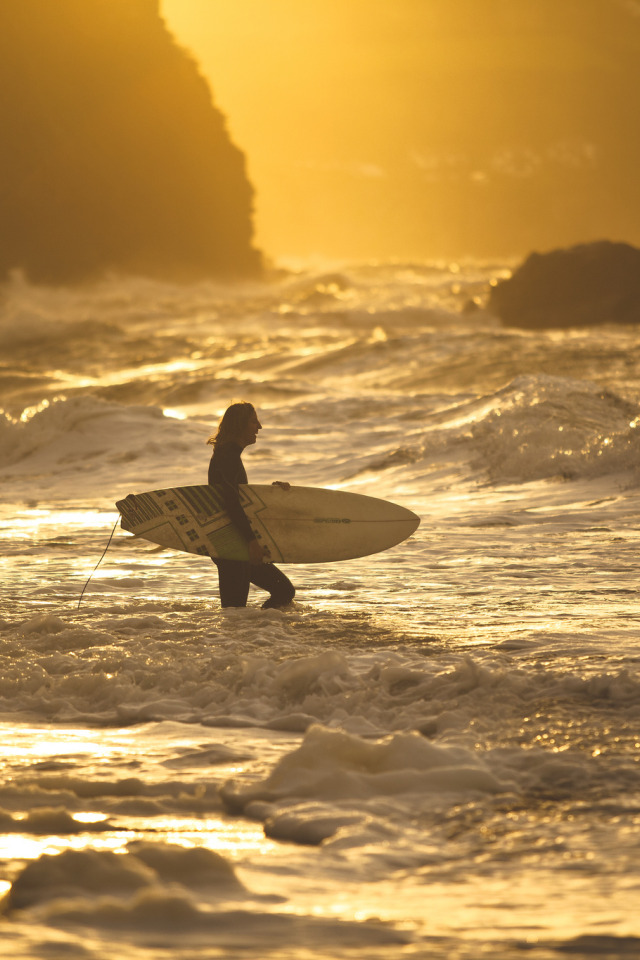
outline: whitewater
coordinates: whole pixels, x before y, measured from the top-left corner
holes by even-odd
[[[504,327],[483,306],[488,286],[509,275],[511,263],[369,263],[280,272],[263,283],[177,285],[121,276],[77,288],[34,287],[17,275],[0,289],[0,726],[0,956],[26,960],[84,958],[147,960],[369,958],[578,960],[640,957],[640,654],[637,567],[640,536],[640,340],[638,327],[612,325],[533,332]],[[264,430],[244,458],[250,482],[321,486],[391,499],[421,516],[412,538],[382,554],[340,563],[284,566],[298,593],[291,609],[262,611],[260,591],[251,592],[247,609],[220,611],[214,566],[207,559],[159,548],[119,529],[115,500],[141,490],[206,482],[209,436],[227,405],[240,398],[255,404]]]

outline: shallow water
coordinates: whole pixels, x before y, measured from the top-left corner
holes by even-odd
[[[186,288],[117,278],[81,291],[36,289],[16,280],[4,290],[0,336],[4,419],[0,420],[0,658],[0,716],[5,742],[0,780],[0,882],[5,893],[0,954],[13,957],[265,957],[619,957],[638,956],[640,691],[638,625],[638,329],[629,327],[543,332],[503,330],[491,316],[462,310],[506,265],[353,264],[334,274],[291,276],[241,289],[204,284]],[[384,554],[338,564],[286,567],[298,590],[291,610],[262,612],[257,591],[246,610],[220,612],[213,567],[206,559],[159,549],[117,529],[96,571],[116,521],[115,500],[133,491],[205,480],[208,435],[226,404],[240,396],[257,404],[265,430],[245,460],[250,479],[336,487],[393,499],[422,516],[417,534]]]

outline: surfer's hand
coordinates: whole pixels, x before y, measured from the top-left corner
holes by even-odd
[[[270,557],[268,549],[262,546],[257,539],[254,539],[248,543],[249,561],[252,564],[260,564],[265,562],[269,562]]]
[[[272,485],[276,485],[280,487],[284,490],[289,490],[291,486],[289,482],[283,481],[274,481],[273,480]]]

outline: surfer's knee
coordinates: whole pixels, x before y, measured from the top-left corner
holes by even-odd
[[[262,606],[263,609],[269,609],[286,607],[292,602],[295,596],[295,588],[288,580],[287,583],[279,584],[278,587],[265,602]]]

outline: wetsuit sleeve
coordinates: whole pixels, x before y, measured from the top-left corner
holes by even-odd
[[[256,538],[240,502],[238,484],[247,482],[246,474],[240,456],[240,449],[230,444],[225,444],[218,449],[214,450],[209,467],[208,482],[216,487],[220,493],[225,509],[233,523],[247,542]]]

